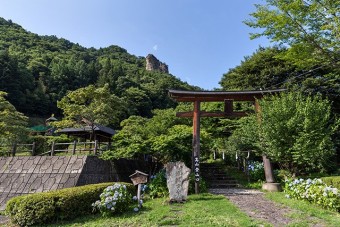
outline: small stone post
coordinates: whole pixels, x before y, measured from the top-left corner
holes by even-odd
[[[32,151],[31,152],[33,157],[35,154],[35,152],[36,144],[37,143],[33,142],[32,147]]]
[[[51,152],[51,156],[54,156],[55,145],[55,141],[52,142]]]
[[[17,144],[15,143],[13,143],[12,148],[12,156],[14,157],[16,153],[17,148]]]

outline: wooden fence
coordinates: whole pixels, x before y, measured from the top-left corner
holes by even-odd
[[[57,154],[58,153],[63,153],[75,155],[78,154],[84,155],[85,154],[90,154],[97,155],[103,152],[103,145],[107,147],[107,148],[111,145],[108,143],[100,143],[100,145],[96,139],[95,141],[91,142],[80,142],[76,141],[69,143],[60,143],[52,142],[51,149],[46,152],[40,154],[36,154],[36,143],[34,142],[31,144],[13,144],[12,147],[8,146],[6,147],[2,147],[2,153],[5,153],[5,155],[10,156],[15,156],[19,154],[20,153],[26,152],[31,153],[29,154],[33,156],[37,155],[41,156],[48,155],[53,156]]]

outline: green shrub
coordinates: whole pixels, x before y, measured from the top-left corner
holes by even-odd
[[[188,194],[195,194],[195,177],[194,173],[191,173],[189,177],[189,190]],[[201,177],[199,183],[199,191],[200,193],[204,193],[208,192],[208,189],[206,181]]]
[[[101,212],[103,216],[108,216],[114,213],[121,213],[127,210],[132,203],[133,199],[131,194],[127,189],[126,185],[120,184],[121,183],[116,183],[113,185],[109,186],[106,188],[104,190],[100,195],[100,200],[99,200],[92,204],[93,207],[97,209]]]
[[[148,192],[151,198],[155,198],[164,197],[168,196],[169,194],[167,186],[166,172],[165,169],[163,169],[153,176],[151,176],[151,181],[148,185]]]
[[[46,196],[39,193],[33,196],[31,195],[24,196],[20,196],[10,199],[7,203],[6,209],[5,213],[10,216],[12,222],[21,226],[27,226],[47,223],[53,220],[55,216],[55,202],[53,196]]]
[[[7,202],[6,209],[6,214],[11,218],[12,222],[22,226],[39,225],[58,220],[69,220],[82,215],[89,214],[93,212],[92,204],[97,200],[105,188],[114,184],[112,183],[103,183],[99,184],[96,184],[63,189],[54,191],[38,193],[29,195],[14,197]],[[124,183],[127,187],[130,194],[135,193],[135,188],[132,184]]]
[[[285,186],[284,190],[287,198],[293,198],[307,201],[321,206],[328,209],[340,212],[340,194],[338,189],[329,186],[322,182],[322,180],[317,178],[312,180],[311,179],[303,180],[305,179],[300,179],[288,180],[285,182]]]
[[[334,176],[330,177],[323,177],[321,178],[324,183],[328,185],[339,189],[340,191],[340,176]]]
[[[252,181],[261,181],[265,180],[264,177],[265,176],[263,162],[253,161],[251,161],[248,166],[249,176]]]

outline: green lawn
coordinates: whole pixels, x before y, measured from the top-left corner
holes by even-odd
[[[340,227],[340,213],[329,211],[322,208],[314,204],[312,204],[306,201],[297,200],[293,199],[289,199],[285,198],[285,194],[282,192],[278,192],[274,193],[266,193],[266,197],[271,200],[275,202],[280,203],[289,207],[296,211],[292,213],[288,216],[293,219],[293,223],[288,226],[315,226]]]
[[[183,226],[259,226],[262,222],[252,220],[230,203],[224,196],[220,196],[208,194],[202,194],[200,195],[192,195],[188,197],[188,202],[181,204],[168,204],[167,200],[163,198],[161,199],[147,200],[144,204],[143,210],[139,213],[135,213],[132,211],[122,215],[118,215],[108,218],[104,218],[97,215],[82,218],[66,223],[57,223],[50,226],[100,226],[168,226],[170,225]]]

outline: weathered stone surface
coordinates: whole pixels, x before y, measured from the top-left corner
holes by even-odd
[[[170,201],[173,202],[181,202],[186,200],[187,198],[189,182],[189,175],[191,171],[183,162],[171,162],[166,164],[167,188],[168,186],[170,197]]]
[[[129,160],[116,160],[113,165],[111,162],[102,160],[95,156],[41,156],[27,157],[20,156],[16,157],[0,157],[0,210],[4,210],[6,201],[13,196],[42,192],[64,188],[104,182],[120,181],[131,182],[129,176],[137,169],[145,170],[146,168],[138,162]]]
[[[146,70],[151,71],[159,71],[165,73],[169,73],[168,68],[168,66],[164,63],[160,62],[154,55],[150,54],[146,56]]]

